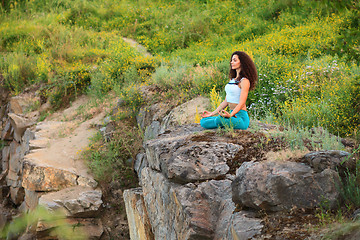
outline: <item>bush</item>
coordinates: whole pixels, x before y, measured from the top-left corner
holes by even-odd
[[[298,80],[301,85],[298,96],[289,99],[280,105],[282,119],[288,121],[293,124],[300,124],[304,126],[311,127],[318,125],[325,127],[334,134],[342,136],[347,136],[353,133],[358,127],[360,123],[359,118],[359,106],[358,101],[353,101],[359,99],[360,90],[359,85],[359,78],[348,73],[346,67],[343,63],[339,63],[335,60],[332,61],[328,58],[323,58],[324,62],[313,62],[315,65],[308,65],[298,77]]]

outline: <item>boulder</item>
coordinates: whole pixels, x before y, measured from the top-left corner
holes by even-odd
[[[210,106],[210,100],[207,98],[199,96],[181,105],[174,108],[163,120],[163,128],[167,128],[170,126],[186,125],[187,124],[195,123],[195,119],[196,113],[201,114],[204,110],[208,110],[208,106]]]
[[[14,141],[12,141],[10,145],[10,149],[9,164],[9,170],[15,172],[15,173],[19,173],[21,169],[22,165],[22,159],[24,156],[24,155],[22,151],[21,146],[18,142]]]
[[[5,146],[2,150],[2,171],[4,172],[8,170],[9,166],[10,150],[10,146]]]
[[[10,187],[10,195],[12,202],[16,205],[20,205],[24,200],[25,193],[23,188],[21,187]]]
[[[151,125],[153,121],[157,121],[160,123],[166,115],[171,109],[170,105],[164,102],[160,102],[149,106],[147,106],[140,109],[138,114],[136,117],[137,122],[139,126],[142,130],[145,130],[147,126]]]
[[[180,133],[172,135],[165,135],[153,140],[147,141],[145,145],[146,155],[147,160],[151,168],[162,172],[165,176],[173,181],[181,182],[183,183],[216,178],[224,176],[229,171],[229,167],[227,164],[227,160],[233,158],[243,147],[237,144],[222,142],[207,142],[191,141],[191,134],[184,134]]]
[[[34,191],[55,191],[63,189],[69,187],[77,185],[77,180],[78,176],[74,173],[66,170],[43,165],[39,165],[35,164],[28,160],[24,160],[23,167],[23,177],[22,186],[27,189]]]
[[[247,211],[240,211],[240,212],[236,212],[231,216],[230,223],[227,229],[223,239],[224,240],[245,239],[243,240],[252,239],[256,235],[260,235],[264,226],[261,219],[256,218],[255,219],[250,212],[250,217]]]
[[[302,163],[273,161],[265,161],[263,162],[247,162],[243,163],[236,173],[236,178],[232,184],[232,191],[233,201],[241,205],[257,209],[262,209],[272,211],[288,210],[294,207],[311,209],[318,206],[326,201],[329,207],[334,208],[338,202],[339,198],[339,192],[337,186],[339,186],[339,177],[338,173],[331,169],[327,169],[317,174],[311,167]]]
[[[43,192],[39,192],[28,190],[29,189],[24,189],[25,191],[25,195],[24,199],[25,205],[25,210],[34,210],[38,205],[38,200],[40,196],[44,194]]]
[[[165,130],[161,129],[161,123],[158,121],[153,121],[148,127],[147,125],[144,135],[144,140],[148,140],[156,138],[159,134],[163,133],[164,131]]]
[[[139,185],[142,186],[141,179],[141,172],[143,168],[148,167],[148,163],[146,158],[146,154],[144,153],[138,153],[134,162],[134,169],[137,174],[139,181]]]
[[[13,97],[14,98],[11,98],[8,104],[8,109],[9,113],[20,114],[24,113],[23,112],[22,108],[17,99]]]
[[[4,127],[3,127],[1,135],[1,139],[4,140],[11,140],[9,141],[13,140],[13,136],[14,130],[12,127],[9,119],[7,119],[7,120]]]
[[[313,152],[309,153],[304,156],[304,162],[308,164],[313,168],[315,172],[322,172],[323,170],[328,169],[337,170],[342,164],[346,165],[350,165],[345,161],[350,155],[350,153],[344,151],[334,150],[329,150],[327,151],[321,151]]]
[[[103,202],[101,201],[102,194],[101,190],[97,189],[97,190],[87,187],[76,186],[68,188],[55,192],[42,195],[39,199],[38,205],[42,206],[51,211],[59,210],[64,213],[66,217],[96,217],[98,213],[100,207]]]
[[[14,113],[10,113],[8,114],[10,121],[12,128],[13,126],[14,132],[14,139],[19,142],[20,142],[24,133],[26,129],[34,124],[35,123],[31,121]]]
[[[151,229],[151,225],[148,217],[146,208],[145,206],[143,194],[141,188],[137,188],[133,189],[129,189],[124,191],[123,197],[125,204],[127,217],[128,221],[130,236],[131,240],[154,240],[154,236]]]
[[[190,183],[183,185],[173,183],[168,180],[160,173],[149,168],[144,168],[142,172],[143,194],[146,208],[154,234],[155,239],[222,239],[225,234],[229,224],[229,220],[235,208],[234,204],[231,200],[231,180],[216,180],[206,181],[198,184]]]

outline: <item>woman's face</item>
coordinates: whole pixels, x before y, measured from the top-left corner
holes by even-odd
[[[238,55],[234,54],[232,57],[231,62],[231,68],[235,70],[236,70],[240,69],[241,65]]]

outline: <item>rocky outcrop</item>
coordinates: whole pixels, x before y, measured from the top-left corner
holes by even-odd
[[[82,162],[77,160],[76,152],[88,146],[88,139],[95,131],[88,128],[84,123],[79,124],[74,135],[62,136],[61,132],[72,127],[65,122],[44,122],[36,124],[34,120],[22,114],[22,109],[16,99],[10,99],[2,118],[2,127],[1,138],[6,143],[1,153],[1,161],[2,175],[5,179],[5,183],[8,188],[11,201],[22,211],[33,210],[40,205],[51,211],[59,210],[64,213],[63,218],[71,224],[80,224],[85,231],[89,233],[89,239],[99,239],[103,232],[101,220],[97,218],[102,202],[102,192],[97,188],[97,183],[88,172],[87,167]],[[37,229],[37,239],[47,239],[48,234],[56,225],[48,226],[47,222],[39,222]],[[76,132],[79,128],[83,128],[81,134]]]
[[[331,169],[327,169],[317,174],[310,166],[300,163],[290,162],[266,161],[264,162],[244,162],[237,171],[236,177],[232,184],[234,202],[244,206],[256,209],[262,209],[270,211],[274,211],[289,210],[294,207],[310,209],[319,206],[325,199],[330,207],[334,208],[337,203],[339,195],[337,188],[339,185],[339,178],[338,173]]]
[[[250,158],[243,163],[244,158],[240,158],[238,154],[244,154],[251,145],[251,137],[244,141],[236,140],[218,135],[214,131],[204,130],[198,125],[168,126],[144,142],[144,152],[138,155],[134,167],[138,174],[141,188],[124,191],[124,197],[130,229],[131,239],[260,239],[265,224],[259,215],[258,210],[270,212],[285,211],[292,209],[312,209],[319,206],[325,202],[331,207],[335,206],[339,198],[338,186],[339,182],[339,175],[336,169],[348,154],[344,152],[312,152],[296,162],[292,161],[279,161],[264,158],[264,154],[258,154],[259,159]],[[235,175],[230,174],[234,166],[238,166]],[[260,126],[262,133],[269,130]],[[169,114],[164,119],[175,118]],[[148,121],[149,126],[154,122]]]

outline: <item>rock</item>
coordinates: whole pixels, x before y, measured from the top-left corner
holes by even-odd
[[[4,87],[2,86],[4,86],[3,77],[1,73],[0,74],[0,84],[1,82],[0,87],[0,106],[1,106],[7,103],[8,99],[10,95],[10,91]]]
[[[77,180],[78,176],[76,174],[66,170],[34,164],[28,160],[24,160],[23,167],[23,177],[22,186],[27,189],[34,191],[55,191],[63,189],[69,187],[77,185]]]
[[[130,238],[133,240],[154,240],[154,234],[152,233],[151,226],[147,213],[141,188],[136,188],[134,189],[129,189],[124,191],[123,197],[125,204],[127,217],[129,226]]]
[[[203,182],[198,185],[191,183],[184,185],[169,182],[162,174],[145,167],[142,172],[143,193],[145,204],[153,231],[155,239],[222,239],[228,226],[231,215],[235,208],[234,204],[231,200],[231,182],[228,180],[214,180]]]
[[[163,133],[163,131],[161,131],[160,126],[161,125],[159,121],[153,121],[148,127],[147,125],[144,135],[144,140],[147,140],[156,138],[159,134]]]
[[[25,196],[24,200],[25,204],[25,209],[28,210],[34,210],[38,205],[38,200],[40,196],[44,194],[45,193],[33,191],[27,189],[23,189],[25,190]]]
[[[98,186],[98,182],[91,178],[82,176],[79,176],[77,179],[77,185],[81,186],[88,187],[96,188]]]
[[[10,149],[9,166],[9,171],[7,177],[7,183],[8,185],[14,187],[18,187],[22,185],[19,183],[21,174],[23,153],[21,151],[21,146],[18,142],[14,141],[12,141],[10,145]]]
[[[360,209],[356,209],[358,210],[355,210],[353,214],[351,215],[351,219],[354,221],[359,221],[360,219]]]
[[[196,111],[197,109],[198,114],[200,114],[205,110],[207,110],[210,103],[209,99],[204,97],[199,96],[173,109],[163,120],[163,124],[162,125],[164,129],[168,128],[170,126],[184,125],[188,124],[195,123],[195,119]]]
[[[9,118],[6,122],[1,134],[1,139],[4,140],[13,140],[13,136],[14,130],[11,125]]]
[[[3,119],[5,116],[6,110],[6,106],[4,105],[0,105],[0,122],[4,120]]]
[[[55,227],[60,227],[60,233],[66,236],[66,239],[87,239],[91,240],[96,239],[100,239],[104,231],[104,228],[101,219],[93,218],[89,219],[75,218],[66,218],[66,219],[49,222],[50,221],[39,221],[36,227],[36,239],[60,239],[57,237],[59,232],[54,231]],[[65,226],[70,226],[70,228],[65,228]]]
[[[335,170],[343,164],[341,163],[345,163],[345,159],[350,156],[350,153],[344,151],[334,150],[329,150],[327,151],[321,151],[313,152],[309,153],[304,156],[304,162],[308,164],[313,168],[316,173],[321,172],[326,169],[330,169]]]
[[[83,217],[81,218],[90,217],[96,217],[102,202],[101,198],[102,194],[101,190],[93,190],[92,188],[86,187],[77,186],[64,189],[57,192],[50,193],[43,195],[39,198],[39,205],[42,206],[51,211],[59,210],[69,217]]]
[[[19,142],[20,142],[23,135],[26,129],[34,124],[34,122],[32,122],[29,120],[18,115],[13,113],[9,113],[8,115],[10,120],[11,125],[14,129],[14,139]]]
[[[22,114],[23,112],[22,108],[19,103],[17,99],[15,98],[11,98],[9,102],[8,109],[9,109],[9,113],[18,114]]]
[[[10,195],[12,202],[16,205],[20,205],[24,200],[25,193],[23,188],[21,187],[10,187]]]
[[[339,193],[337,187],[339,184],[339,176],[334,170],[326,169],[320,173],[315,173],[312,168],[302,163],[288,162],[265,161],[263,162],[246,162],[236,171],[236,179],[232,182],[233,198],[234,202],[248,207],[273,211],[288,210],[295,206],[299,208],[311,208],[318,207],[325,199],[331,208],[335,207],[338,201]]]
[[[157,139],[147,141],[145,145],[146,157],[150,167],[156,170],[163,172],[166,177],[178,182],[191,182],[216,178],[218,177],[225,176],[229,170],[229,166],[226,164],[227,160],[233,158],[238,151],[242,150],[242,146],[235,144],[223,142],[194,142],[190,140],[190,135],[184,135],[180,134],[177,136],[162,136]]]
[[[36,240],[36,235],[35,235],[32,233],[25,233],[19,237],[18,240]]]
[[[30,141],[31,141],[35,138],[35,134],[29,129],[26,129],[22,138],[21,145],[22,150],[21,151],[23,155],[27,155],[25,154],[29,153],[30,149]]]
[[[152,122],[156,121],[160,124],[167,113],[171,110],[171,106],[169,104],[162,102],[154,104],[153,105],[144,107],[140,109],[138,114],[136,118],[138,124],[143,131],[146,127],[152,124]]]
[[[9,166],[10,151],[10,147],[9,146],[5,146],[2,150],[2,171],[4,172],[8,170]]]
[[[14,141],[12,141],[10,145],[10,149],[9,164],[9,170],[14,172],[17,173],[21,170],[22,164],[22,158],[24,157],[24,153],[20,150],[22,150],[21,146],[18,142]]]
[[[244,240],[251,239],[256,235],[262,234],[261,233],[264,226],[261,219],[245,216],[248,214],[244,211],[240,211],[242,212],[236,212],[231,216],[230,223],[225,236],[222,240],[244,239]]]
[[[134,165],[134,169],[137,174],[139,181],[139,185],[142,186],[141,181],[141,172],[143,168],[148,167],[148,163],[146,158],[146,154],[144,153],[138,153],[135,160]]]
[[[1,212],[0,213],[0,229],[3,229],[4,225],[5,226],[7,222],[7,218],[5,214]]]

